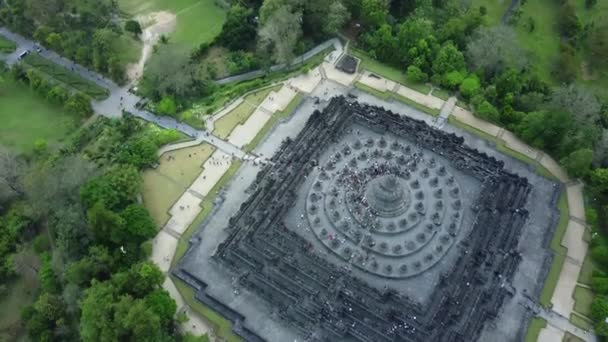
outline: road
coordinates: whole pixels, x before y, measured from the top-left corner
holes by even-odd
[[[145,110],[138,109],[136,105],[142,98],[130,92],[128,86],[120,86],[114,82],[52,51],[42,48],[39,54],[43,57],[63,67],[96,84],[109,90],[109,97],[101,101],[92,101],[92,105],[95,112],[106,117],[117,118],[121,117],[123,111],[130,112],[135,116],[164,128],[175,129],[191,137],[213,145],[224,152],[237,158],[241,159],[247,156],[245,152],[233,145],[217,137],[206,131],[198,130],[188,125],[169,117],[159,116]],[[16,43],[18,48],[11,54],[0,55],[0,59],[4,60],[9,66],[17,63],[19,54],[26,50],[36,53],[36,49],[39,45],[35,42],[0,26],[0,34]]]

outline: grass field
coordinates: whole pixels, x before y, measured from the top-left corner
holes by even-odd
[[[0,52],[3,53],[12,53],[16,48],[16,44],[12,41],[3,37],[4,36],[0,36]]]
[[[159,166],[155,169],[149,169],[143,172],[143,180],[142,193],[144,202],[158,226],[161,227],[168,221],[169,217],[168,211],[175,202],[192,183],[202,171],[202,166],[215,150],[213,146],[206,144],[186,148],[165,153],[159,159]]]
[[[85,79],[61,66],[56,64],[51,61],[46,59],[35,53],[30,53],[23,60],[26,64],[43,73],[48,75],[56,81],[64,84],[74,89],[82,92],[96,99],[103,99],[108,97],[109,93],[107,89],[101,87],[96,84]]]
[[[589,254],[587,254],[584,261],[579,275],[578,282],[579,283],[590,286],[591,284],[592,277],[594,270],[598,269],[595,263]]]
[[[258,106],[266,97],[271,91],[278,91],[283,85],[278,85],[273,87],[269,87],[255,92],[246,96],[241,104],[240,104],[230,112],[222,117],[213,124],[215,124],[213,133],[222,139],[226,139],[237,125],[242,124],[248,119]]]
[[[591,320],[580,315],[575,312],[574,312],[570,315],[569,319],[571,323],[580,328],[585,330],[589,330],[593,329],[593,323]]]
[[[499,24],[511,1],[503,0],[471,0],[471,9],[477,11],[478,11],[481,6],[485,7],[487,11],[485,18],[486,24],[493,26]]]
[[[584,342],[586,341],[568,332],[565,332],[564,338],[562,342]]]
[[[537,342],[538,336],[540,332],[540,330],[546,327],[547,323],[544,319],[538,317],[534,317],[530,322],[525,338],[524,342]]]
[[[573,296],[575,302],[574,311],[584,316],[590,317],[591,313],[591,304],[593,300],[594,296],[593,292],[589,289],[580,286],[576,286]]]
[[[0,143],[18,152],[27,153],[32,151],[34,143],[37,139],[45,139],[51,149],[66,139],[69,133],[77,128],[77,121],[72,117],[63,111],[61,107],[50,104],[23,84],[12,81],[8,76],[0,74],[4,78],[4,82],[0,82],[0,117],[2,121],[0,128]]]
[[[551,0],[538,0],[534,1],[526,1],[522,8],[523,14],[516,28],[518,38],[524,49],[532,53],[531,60],[531,64],[543,80],[552,81],[552,74],[555,62],[560,50],[560,37],[556,25],[558,8],[555,1]],[[530,16],[534,18],[535,28],[533,32],[529,32],[525,24]]]
[[[226,17],[226,11],[215,4],[214,0],[118,0],[119,8],[124,12],[132,16],[159,11],[167,11],[177,15],[177,20],[174,32],[169,37],[173,42],[186,44],[193,47],[205,42],[209,42],[215,38],[220,32]]]
[[[116,49],[118,52],[118,57],[122,64],[137,63],[140,57],[143,43],[139,40],[132,38],[130,34],[126,33],[126,34],[121,35],[119,39],[114,42]]]

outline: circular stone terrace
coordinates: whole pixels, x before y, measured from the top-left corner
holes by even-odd
[[[309,226],[319,241],[341,259],[365,271],[378,276],[390,278],[406,278],[421,274],[440,261],[454,243],[461,226],[463,206],[460,187],[454,176],[440,162],[407,144],[396,140],[388,141],[383,138],[370,138],[342,143],[339,150],[331,155],[328,161],[318,167],[319,171],[310,186],[306,200],[306,215]]]

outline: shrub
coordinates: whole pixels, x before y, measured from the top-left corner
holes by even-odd
[[[37,154],[42,154],[46,152],[48,147],[48,144],[46,140],[41,138],[38,138],[34,143],[34,152]]]
[[[499,121],[499,115],[498,111],[492,104],[485,100],[484,101],[479,104],[479,105],[475,107],[475,111],[477,115],[484,119],[488,121],[497,122]]]
[[[48,237],[47,234],[43,233],[35,237],[32,245],[34,249],[34,251],[38,254],[40,254],[46,251],[50,250],[50,242]]]
[[[161,100],[156,107],[157,111],[162,115],[175,116],[175,115],[177,111],[177,106],[175,102],[172,97],[168,96],[164,96]]]
[[[451,89],[457,89],[463,81],[465,79],[466,75],[463,73],[459,71],[454,71],[447,73],[444,77],[443,81],[443,85]]]
[[[471,97],[479,92],[481,86],[478,78],[475,74],[471,74],[462,82],[459,89],[461,94],[467,98],[471,98]]]
[[[587,149],[583,148],[575,151],[571,153],[566,157],[561,160],[561,162],[568,173],[570,175],[573,177],[584,177],[588,172],[592,162],[593,156],[593,152],[591,149]],[[608,254],[605,260],[608,261]]]

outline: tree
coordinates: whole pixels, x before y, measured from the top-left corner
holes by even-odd
[[[481,88],[481,86],[480,82],[478,78],[475,74],[470,75],[464,79],[459,88],[460,93],[467,98],[471,98],[471,97],[479,92]]]
[[[116,244],[120,244],[123,241],[124,231],[126,223],[122,216],[106,208],[103,201],[97,202],[97,203],[87,211],[87,217],[93,231],[96,240],[99,241],[111,242]]]
[[[62,158],[53,165],[48,165],[38,170],[29,177],[29,181],[26,188],[26,192],[34,212],[42,217],[48,217],[57,212],[70,206],[70,204],[78,202],[78,196],[79,188],[84,184],[92,177],[94,170],[94,165],[89,161],[78,155],[73,155]]]
[[[585,6],[587,9],[591,9],[593,7],[597,4],[597,0],[585,0]]]
[[[61,45],[62,39],[60,35],[58,33],[52,32],[47,36],[45,41],[48,47],[52,49],[57,51],[61,51]]]
[[[604,321],[608,316],[608,299],[604,296],[599,295],[595,297],[591,305],[591,316],[594,320],[599,321]]]
[[[372,33],[365,36],[366,43],[370,48],[372,55],[382,61],[393,63],[398,61],[394,59],[398,57],[395,53],[397,45],[396,37],[393,36],[392,31],[392,27],[388,24],[384,24]]]
[[[442,46],[438,52],[436,57],[433,63],[432,69],[434,74],[443,77],[447,74],[454,71],[462,72],[465,71],[465,63],[463,55],[453,43],[449,42]]]
[[[603,21],[593,29],[591,31],[588,36],[587,41],[587,45],[590,55],[590,60],[595,66],[599,68],[604,67],[608,65],[608,58],[605,57],[608,56],[608,23]]]
[[[475,70],[481,70],[485,72],[486,76],[490,77],[509,67],[517,71],[521,71],[528,63],[525,52],[521,47],[513,30],[506,25],[498,25],[491,28],[481,27],[475,31],[471,40],[467,45],[466,51],[467,61],[471,68]]]
[[[328,11],[325,15],[323,26],[323,31],[325,34],[332,35],[337,33],[345,24],[350,18],[350,13],[340,0],[334,0],[330,5]]]
[[[601,106],[594,95],[582,87],[573,85],[563,86],[554,89],[549,104],[550,108],[555,108],[560,110],[564,110],[572,113],[576,124],[589,124],[596,125],[600,118]]]
[[[157,151],[159,146],[151,139],[145,135],[140,135],[128,139],[126,143],[120,147],[120,151],[118,152],[117,161],[124,164],[129,164],[134,166],[139,169],[142,169],[152,165],[158,160]]]
[[[105,207],[113,210],[124,208],[129,204],[135,201],[139,192],[141,184],[141,179],[136,168],[131,165],[115,165],[106,171],[104,175],[92,179],[81,188],[80,194],[83,202],[88,209],[99,202],[103,202]]]
[[[516,128],[516,132],[525,141],[537,148],[555,151],[570,128],[572,124],[572,116],[567,112],[562,110],[560,111],[543,111],[531,112],[527,114]]]
[[[230,8],[220,34],[217,39],[219,43],[233,51],[242,50],[246,49],[255,39],[256,35],[256,28],[253,10],[245,7],[237,3]]]
[[[145,299],[146,306],[156,313],[160,319],[162,325],[167,326],[173,322],[173,318],[177,310],[177,306],[174,300],[170,296],[168,292],[163,289],[156,289],[146,296]]]
[[[87,96],[79,92],[77,92],[69,98],[65,104],[65,108],[67,112],[79,118],[84,118],[90,116],[93,112],[91,104],[91,99]]]
[[[479,105],[475,107],[475,114],[486,120],[494,122],[498,122],[499,120],[499,114],[497,110],[492,104],[487,101],[482,101]]]
[[[594,169],[591,173],[591,182],[596,189],[601,192],[608,192],[608,169],[606,168],[596,168],[598,169]]]
[[[385,0],[362,0],[361,5],[361,18],[364,24],[371,27],[377,27],[385,23],[387,19],[388,15],[389,5],[389,1]]]
[[[451,89],[457,89],[466,77],[466,74],[460,71],[453,71],[446,73],[442,80],[442,84],[448,88]]]
[[[187,52],[189,48],[182,45],[168,44],[159,47],[146,64],[144,76],[140,82],[142,91],[148,96],[156,101],[161,99],[164,96],[172,96],[176,99],[182,99],[191,97],[195,95],[206,95],[212,88],[212,84],[205,81],[202,77],[197,66],[191,63],[190,58]]]
[[[177,110],[177,106],[175,102],[172,97],[168,96],[166,96],[162,98],[162,99],[158,104],[156,108],[159,113],[164,115],[173,116],[176,114]]]
[[[86,249],[92,238],[91,229],[87,226],[86,219],[83,213],[83,209],[79,202],[72,204],[66,205],[53,212],[50,221],[50,229],[54,238],[54,243],[55,251],[68,260],[74,259],[80,256]]]
[[[406,73],[408,80],[409,80],[416,83],[422,83],[427,81],[428,79],[428,75],[422,71],[419,67],[413,65],[409,65],[407,69]]]
[[[573,4],[566,0],[560,7],[558,14],[557,21],[560,31],[564,36],[569,37],[573,37],[577,35],[581,29],[581,25],[579,20],[576,14],[576,10]]]
[[[287,63],[291,62],[294,56],[294,49],[302,33],[301,25],[302,19],[302,12],[288,5],[283,5],[275,11],[271,13],[259,30],[259,46],[262,51],[269,52],[274,60],[279,63]]]
[[[128,20],[125,24],[125,29],[126,31],[131,33],[135,36],[137,36],[141,34],[142,33],[142,29],[138,21],[134,20]]]
[[[48,148],[48,141],[47,143],[46,139],[40,138],[38,139],[36,139],[34,143],[34,152],[39,155],[46,153],[46,152]]]
[[[19,158],[7,148],[0,144],[0,206],[14,198],[24,194],[24,188],[22,178],[25,171],[25,165],[21,159]]]
[[[121,212],[121,216],[125,223],[124,228],[120,230],[120,236],[119,241],[124,242],[129,242],[138,245],[156,235],[157,231],[156,225],[146,208],[140,204],[131,204]]]
[[[589,171],[593,158],[593,151],[590,149],[580,149],[571,153],[560,161],[570,176],[577,177],[577,178],[585,176]]]

